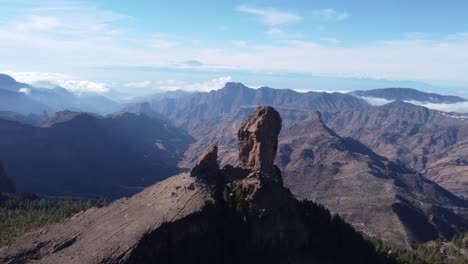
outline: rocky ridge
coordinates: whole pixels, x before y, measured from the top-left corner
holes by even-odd
[[[158,183],[131,198],[118,200],[106,207],[98,209],[94,208],[79,214],[61,223],[27,234],[8,247],[0,249],[0,263],[15,263],[26,260],[41,263],[139,263],[157,260],[174,260],[175,256],[170,255],[171,246],[177,247],[182,244],[200,237],[213,236],[218,233],[231,236],[225,229],[225,225],[234,226],[240,223],[225,223],[237,218],[228,217],[228,211],[234,211],[250,219],[247,226],[252,232],[244,238],[243,247],[263,249],[284,246],[284,250],[297,249],[306,243],[307,233],[298,202],[287,189],[282,186],[282,182],[274,179],[281,179],[281,172],[273,164],[281,122],[279,115],[275,110],[269,107],[261,107],[243,124],[239,134],[240,153],[248,153],[248,157],[241,155],[240,159],[250,161],[239,166],[226,166],[220,171],[217,161],[217,146],[210,146],[191,170]],[[206,257],[194,252],[185,252],[196,259]],[[229,239],[228,243],[236,243],[236,239]],[[237,245],[230,245],[234,251]]]

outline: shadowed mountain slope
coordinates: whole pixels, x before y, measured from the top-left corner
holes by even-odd
[[[102,195],[110,197],[119,197],[135,193],[143,188],[178,172],[177,164],[187,146],[193,141],[191,137],[167,123],[155,121],[146,116],[127,113],[105,117],[101,117],[83,113],[63,112],[45,122],[46,127],[38,127],[22,124],[12,121],[0,120],[0,155],[17,185],[18,191],[41,193],[50,195],[91,196]]]

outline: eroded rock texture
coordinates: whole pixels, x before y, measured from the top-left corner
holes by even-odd
[[[277,151],[278,145],[278,136],[281,129],[281,118],[278,112],[271,107],[267,106],[257,107],[255,112],[246,119],[242,124],[238,132],[239,150],[239,166],[253,169],[266,171],[272,168]]]

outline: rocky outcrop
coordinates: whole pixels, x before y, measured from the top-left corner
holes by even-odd
[[[271,107],[265,106],[267,107],[260,107],[250,116],[242,124],[238,132],[239,150],[239,166],[262,171],[266,171],[272,168],[277,151],[278,143],[278,138],[281,128],[281,118],[278,112]]]
[[[15,185],[11,179],[9,178],[8,177],[5,171],[2,160],[1,162],[0,160],[0,192],[15,193],[16,190]]]
[[[239,145],[247,150],[239,157],[245,161],[238,166],[226,166],[220,171],[217,162],[217,146],[210,146],[191,170],[163,181],[128,199],[118,200],[103,208],[93,208],[77,215],[61,223],[27,234],[8,247],[0,249],[0,263],[13,263],[28,260],[40,263],[147,263],[158,262],[165,263],[202,260],[206,263],[234,262],[235,260],[250,263],[267,259],[274,260],[273,256],[286,256],[305,246],[309,236],[305,215],[300,203],[292,195],[276,178],[281,178],[281,173],[273,163],[276,154],[278,135],[282,123],[279,115],[272,107],[260,107],[249,117],[240,130]],[[218,255],[226,256],[226,259],[209,258]],[[255,255],[253,259],[237,259]]]
[[[195,177],[202,179],[206,181],[212,182],[216,181],[219,177],[218,178],[219,170],[219,166],[217,162],[217,154],[218,148],[216,145],[212,145],[200,156],[199,160],[195,166],[189,172],[190,176]]]

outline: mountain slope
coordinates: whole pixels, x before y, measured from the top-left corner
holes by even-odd
[[[322,123],[318,112],[306,120],[288,128],[280,141],[277,163],[285,174],[285,183],[298,198],[311,199],[323,204],[333,212],[337,212],[356,227],[372,235],[376,235],[384,240],[407,246],[436,239],[440,236],[450,238],[456,233],[462,232],[468,228],[468,203],[462,200],[411,170],[396,164],[376,154],[366,146],[353,139],[340,137]]]
[[[191,170],[165,180],[128,199],[118,200],[106,207],[90,209],[63,222],[25,235],[9,246],[0,249],[0,262],[5,263],[16,263],[27,259],[41,263],[254,263],[394,263],[385,255],[379,255],[372,246],[337,216],[331,217],[328,211],[309,202],[300,202],[293,198],[289,190],[283,187],[281,173],[273,163],[275,157],[281,120],[278,113],[271,107],[260,107],[241,126],[239,132],[240,164],[234,167],[229,165],[220,170],[217,161],[217,146],[210,146]]]
[[[362,91],[360,90],[351,92],[350,94],[361,97],[368,97],[381,98],[389,100],[415,101],[426,103],[447,104],[464,102],[468,101],[467,99],[456,96],[442,95],[439,94],[422,92],[414,89],[406,88],[385,88],[381,89],[375,89]]]
[[[177,163],[185,149],[192,140],[190,136],[166,123],[153,120],[145,116],[126,113],[103,118],[81,113],[65,112],[53,121],[49,121],[47,127],[37,127],[0,119],[0,156],[9,169],[9,173],[13,176],[19,191],[26,191],[51,195],[90,196],[102,195],[110,197],[119,197],[132,194],[153,183],[178,172]]]
[[[330,114],[323,114],[326,124],[341,135],[355,138],[372,148],[375,152],[392,160],[396,160],[420,172],[426,177],[438,183],[445,188],[462,197],[468,197],[468,120],[461,117],[398,101],[386,105],[355,111],[346,111]]]

